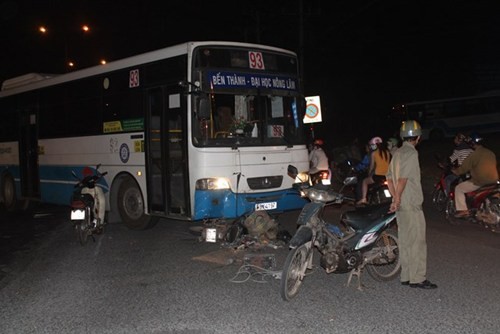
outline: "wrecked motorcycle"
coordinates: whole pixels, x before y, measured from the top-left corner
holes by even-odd
[[[353,276],[357,276],[359,289],[361,289],[360,275],[365,268],[371,277],[378,281],[387,281],[395,279],[399,275],[401,268],[399,260],[398,242],[396,230],[389,227],[396,223],[395,213],[389,213],[390,203],[364,207],[351,211],[344,212],[341,216],[341,221],[344,226],[344,231],[334,224],[325,221],[322,216],[322,211],[327,203],[342,203],[343,195],[333,191],[329,188],[322,185],[310,187],[306,184],[298,184],[299,190],[311,201],[304,206],[298,218],[298,229],[289,244],[290,250],[285,262],[281,276],[280,293],[282,298],[287,301],[293,299],[297,294],[308,269],[312,269],[314,248],[320,253],[320,265],[328,273],[350,273],[348,280],[348,285]],[[292,177],[297,177],[297,168],[290,165],[287,173]]]

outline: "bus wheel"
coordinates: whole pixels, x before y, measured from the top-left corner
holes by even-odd
[[[118,193],[118,209],[123,223],[129,228],[135,230],[143,230],[152,227],[156,221],[154,218],[145,214],[145,207],[142,194],[136,182],[131,178],[126,178],[121,184]]]
[[[14,178],[9,174],[5,174],[1,183],[2,187],[2,197],[4,206],[7,211],[11,211],[16,209],[17,203],[16,191]]]

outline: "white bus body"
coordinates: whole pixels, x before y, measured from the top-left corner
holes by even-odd
[[[294,180],[287,176],[287,166],[292,163],[303,172],[308,171],[308,158],[303,132],[304,98],[301,93],[297,58],[293,52],[277,48],[254,44],[223,42],[190,42],[63,75],[27,75],[4,82],[0,96],[0,114],[4,120],[0,135],[0,201],[10,210],[22,201],[38,200],[49,203],[69,204],[75,180],[71,172],[84,173],[100,164],[100,170],[109,172],[100,185],[106,193],[109,220],[120,220],[134,230],[150,227],[157,217],[197,220],[215,218],[234,218],[257,208],[270,208],[277,211],[299,209],[305,202],[292,187]],[[247,125],[238,130],[240,124]]]

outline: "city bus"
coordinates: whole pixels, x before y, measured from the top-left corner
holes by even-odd
[[[271,210],[279,212],[301,208],[305,202],[293,188],[294,180],[287,175],[287,166],[293,164],[306,174],[309,167],[303,123],[305,108],[297,57],[294,52],[270,46],[233,42],[208,41],[185,43],[97,66],[59,75],[33,73],[6,80],[0,94],[0,200],[3,207],[10,210],[34,201],[64,205],[69,204],[76,177],[94,171],[97,166],[108,174],[100,185],[106,194],[107,221],[121,221],[130,229],[143,229],[151,226],[161,217],[196,221],[205,219],[234,218],[253,210]]]
[[[492,91],[480,95],[456,98],[431,100],[419,102],[412,102],[399,105],[393,107],[393,115],[399,121],[406,119],[411,119],[418,120],[422,127],[422,139],[439,140],[446,138],[453,138],[458,132],[467,133],[473,131],[484,133],[491,133],[500,132],[500,91]]]

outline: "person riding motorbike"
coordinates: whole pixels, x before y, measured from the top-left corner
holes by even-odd
[[[387,148],[380,137],[373,137],[369,142],[371,152],[370,161],[370,165],[368,175],[362,182],[362,193],[361,198],[356,204],[360,205],[367,204],[367,200],[366,198],[368,190],[368,186],[376,182],[383,182],[385,179],[385,175],[387,172],[389,164],[391,158],[391,154]]]
[[[454,139],[454,143],[455,147],[452,153],[448,159],[448,166],[455,168],[461,166],[463,162],[473,151],[473,150],[467,141],[467,137],[461,133],[457,133]],[[450,188],[452,183],[460,177],[454,174],[455,173],[451,173],[445,177],[445,184],[446,188],[445,191],[447,196],[450,192]],[[440,167],[446,170],[448,170],[446,165],[439,163]]]
[[[397,139],[398,138],[392,137],[387,140],[387,147],[392,156],[396,150],[397,150],[399,145],[399,140]]]
[[[452,169],[452,172],[457,175],[461,175],[470,172],[471,178],[459,184],[455,187],[455,204],[457,211],[454,218],[467,218],[470,214],[466,202],[465,194],[472,191],[476,190],[482,186],[493,183],[498,181],[498,174],[496,156],[494,152],[484,147],[482,143],[484,139],[477,133],[473,133],[470,137],[469,142],[474,151],[465,159],[460,167]]]
[[[312,183],[314,184],[318,183],[318,179],[320,179],[320,175],[322,171],[329,171],[329,163],[328,158],[322,147],[324,145],[324,141],[321,139],[314,140],[312,149],[309,154],[310,168],[309,172],[311,179]]]

